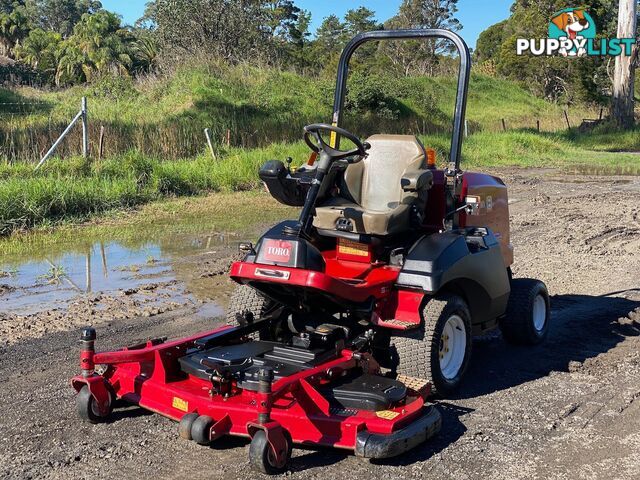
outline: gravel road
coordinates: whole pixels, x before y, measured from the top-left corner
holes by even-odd
[[[640,474],[640,206],[640,177],[602,177],[568,176],[552,170],[496,170],[510,185],[513,242],[516,248],[515,277],[531,276],[545,280],[552,295],[553,322],[548,342],[532,349],[507,346],[498,333],[475,340],[471,368],[459,397],[438,403],[444,419],[442,433],[431,442],[396,460],[372,463],[330,450],[295,450],[290,471],[285,475],[298,478],[382,478],[533,479],[638,478]],[[224,439],[209,449],[177,438],[177,424],[134,407],[117,411],[110,424],[85,425],[75,417],[73,392],[67,380],[76,373],[79,327],[92,317],[97,328],[99,349],[114,348],[158,336],[176,337],[211,328],[217,322],[204,317],[207,306],[173,301],[170,295],[156,298],[151,309],[133,309],[126,295],[75,299],[77,306],[24,318],[0,312],[0,413],[0,478],[169,478],[212,479],[255,478],[247,463],[248,444],[244,440]],[[229,251],[205,263],[201,256],[181,260],[181,269],[193,271],[200,280],[225,293],[217,300],[223,305],[229,289],[221,275]],[[183,291],[180,284],[161,287]]]

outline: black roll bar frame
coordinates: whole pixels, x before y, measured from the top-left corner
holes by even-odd
[[[364,44],[371,41],[439,38],[450,40],[457,48],[460,58],[460,65],[457,86],[457,94],[454,113],[448,175],[455,175],[460,171],[461,151],[463,136],[469,80],[471,68],[471,58],[469,48],[463,39],[456,33],[442,29],[407,29],[405,30],[386,30],[366,32],[357,35],[348,43],[344,49],[339,62],[334,104],[333,124],[340,127],[342,122],[350,60],[357,49]],[[339,136],[336,140],[336,145],[339,146]]]

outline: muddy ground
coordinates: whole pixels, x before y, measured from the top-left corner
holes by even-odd
[[[371,463],[331,450],[296,450],[288,476],[299,478],[431,478],[486,479],[640,478],[640,177],[569,177],[553,170],[497,170],[510,186],[513,242],[516,248],[515,275],[542,278],[552,294],[553,322],[548,342],[535,348],[510,347],[496,334],[475,340],[471,368],[459,397],[438,403],[444,418],[443,430],[435,440],[396,460]],[[223,275],[233,250],[223,248],[214,253],[184,258],[171,264],[185,281],[139,288],[136,292],[97,294],[75,299],[68,307],[25,316],[0,313],[0,478],[253,478],[247,459],[248,444],[243,440],[223,439],[209,449],[177,438],[177,424],[134,407],[116,412],[112,423],[88,426],[75,418],[73,393],[67,381],[76,372],[78,328],[91,320],[98,329],[99,348],[113,348],[157,336],[175,337],[206,329],[221,320],[209,320],[205,314],[218,311],[208,300],[224,305],[230,288]],[[195,288],[206,301],[175,300],[172,290],[184,295]]]

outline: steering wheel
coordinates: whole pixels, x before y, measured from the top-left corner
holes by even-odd
[[[304,139],[306,143],[314,152],[318,153],[323,152],[328,155],[331,161],[336,161],[350,157],[354,157],[348,163],[358,163],[367,156],[367,151],[372,147],[369,143],[361,141],[357,136],[346,130],[339,127],[327,124],[314,124],[304,127]],[[347,151],[335,148],[326,143],[321,134],[320,131],[329,131],[341,136],[351,141],[357,147]]]

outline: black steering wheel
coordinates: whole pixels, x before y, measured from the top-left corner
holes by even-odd
[[[346,130],[339,127],[327,124],[313,124],[304,127],[304,139],[306,143],[314,152],[318,153],[323,152],[329,156],[332,161],[339,160],[352,157],[348,163],[356,163],[367,157],[367,151],[372,147],[369,143],[361,141],[357,136]],[[347,151],[338,149],[333,147],[324,140],[320,132],[329,131],[334,133],[351,141],[357,147]]]

